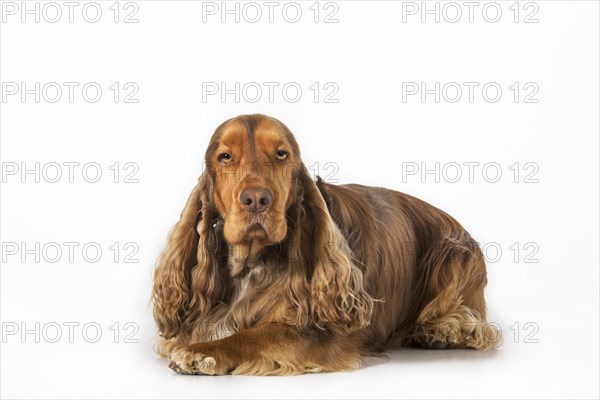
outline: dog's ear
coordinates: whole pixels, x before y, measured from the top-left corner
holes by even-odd
[[[211,202],[212,188],[212,180],[208,173],[204,173],[192,191],[177,223],[170,233],[167,245],[159,257],[154,274],[154,281],[152,297],[154,317],[162,337],[169,338],[178,335],[186,321],[201,314],[207,314],[222,294],[223,288],[222,278],[219,271],[217,258],[221,240],[216,229],[212,227],[219,216]]]
[[[192,325],[196,319],[204,317],[218,304],[223,300],[226,291],[227,279],[223,267],[226,260],[227,247],[223,237],[223,220],[212,200],[213,186],[213,180],[207,171],[204,175],[204,183],[201,198],[203,206],[202,211],[203,217],[196,227],[200,238],[197,249],[197,262],[191,272],[192,292],[192,298],[189,306],[191,311],[187,318]]]
[[[303,196],[302,202],[306,220],[312,227],[312,238],[308,238],[314,245],[310,262],[312,269],[310,273],[310,303],[312,318],[315,325],[323,329],[330,330],[340,334],[347,334],[368,325],[370,321],[373,307],[373,300],[365,290],[363,282],[363,275],[360,269],[354,264],[351,249],[330,214],[323,196],[303,164],[298,178]]]

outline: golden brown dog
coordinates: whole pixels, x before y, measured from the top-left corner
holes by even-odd
[[[157,263],[153,290],[154,316],[161,334],[156,351],[170,361],[170,367],[180,373],[281,375],[323,371],[339,371],[357,368],[362,358],[394,346],[409,345],[431,348],[460,348],[489,349],[499,343],[499,332],[487,323],[484,290],[487,280],[484,260],[478,245],[459,223],[442,211],[414,197],[387,189],[353,185],[331,185],[311,178],[301,160],[298,144],[289,129],[278,120],[262,115],[246,115],[230,119],[217,128],[205,153],[207,167],[193,191]]]

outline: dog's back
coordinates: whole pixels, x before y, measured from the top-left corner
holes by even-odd
[[[499,333],[485,322],[486,312],[483,291],[487,282],[485,262],[477,243],[455,219],[437,208],[415,197],[392,190],[353,184],[345,185],[328,184],[319,179],[317,184],[334,220],[348,241],[358,266],[362,269],[368,293],[375,299],[386,299],[376,304],[371,325],[362,332],[367,345],[374,350],[396,345],[409,344],[435,348],[458,347],[489,348],[499,343]]]

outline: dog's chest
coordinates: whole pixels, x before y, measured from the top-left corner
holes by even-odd
[[[239,275],[233,278],[236,281],[235,290],[232,297],[232,304],[234,308],[237,303],[252,296],[257,294],[257,287],[260,287],[263,283],[265,279],[265,266],[263,262],[251,265],[246,265]]]

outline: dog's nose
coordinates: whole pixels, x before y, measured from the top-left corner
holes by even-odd
[[[272,202],[272,196],[271,192],[265,189],[249,189],[242,192],[240,201],[243,208],[249,212],[258,213],[265,211]]]

